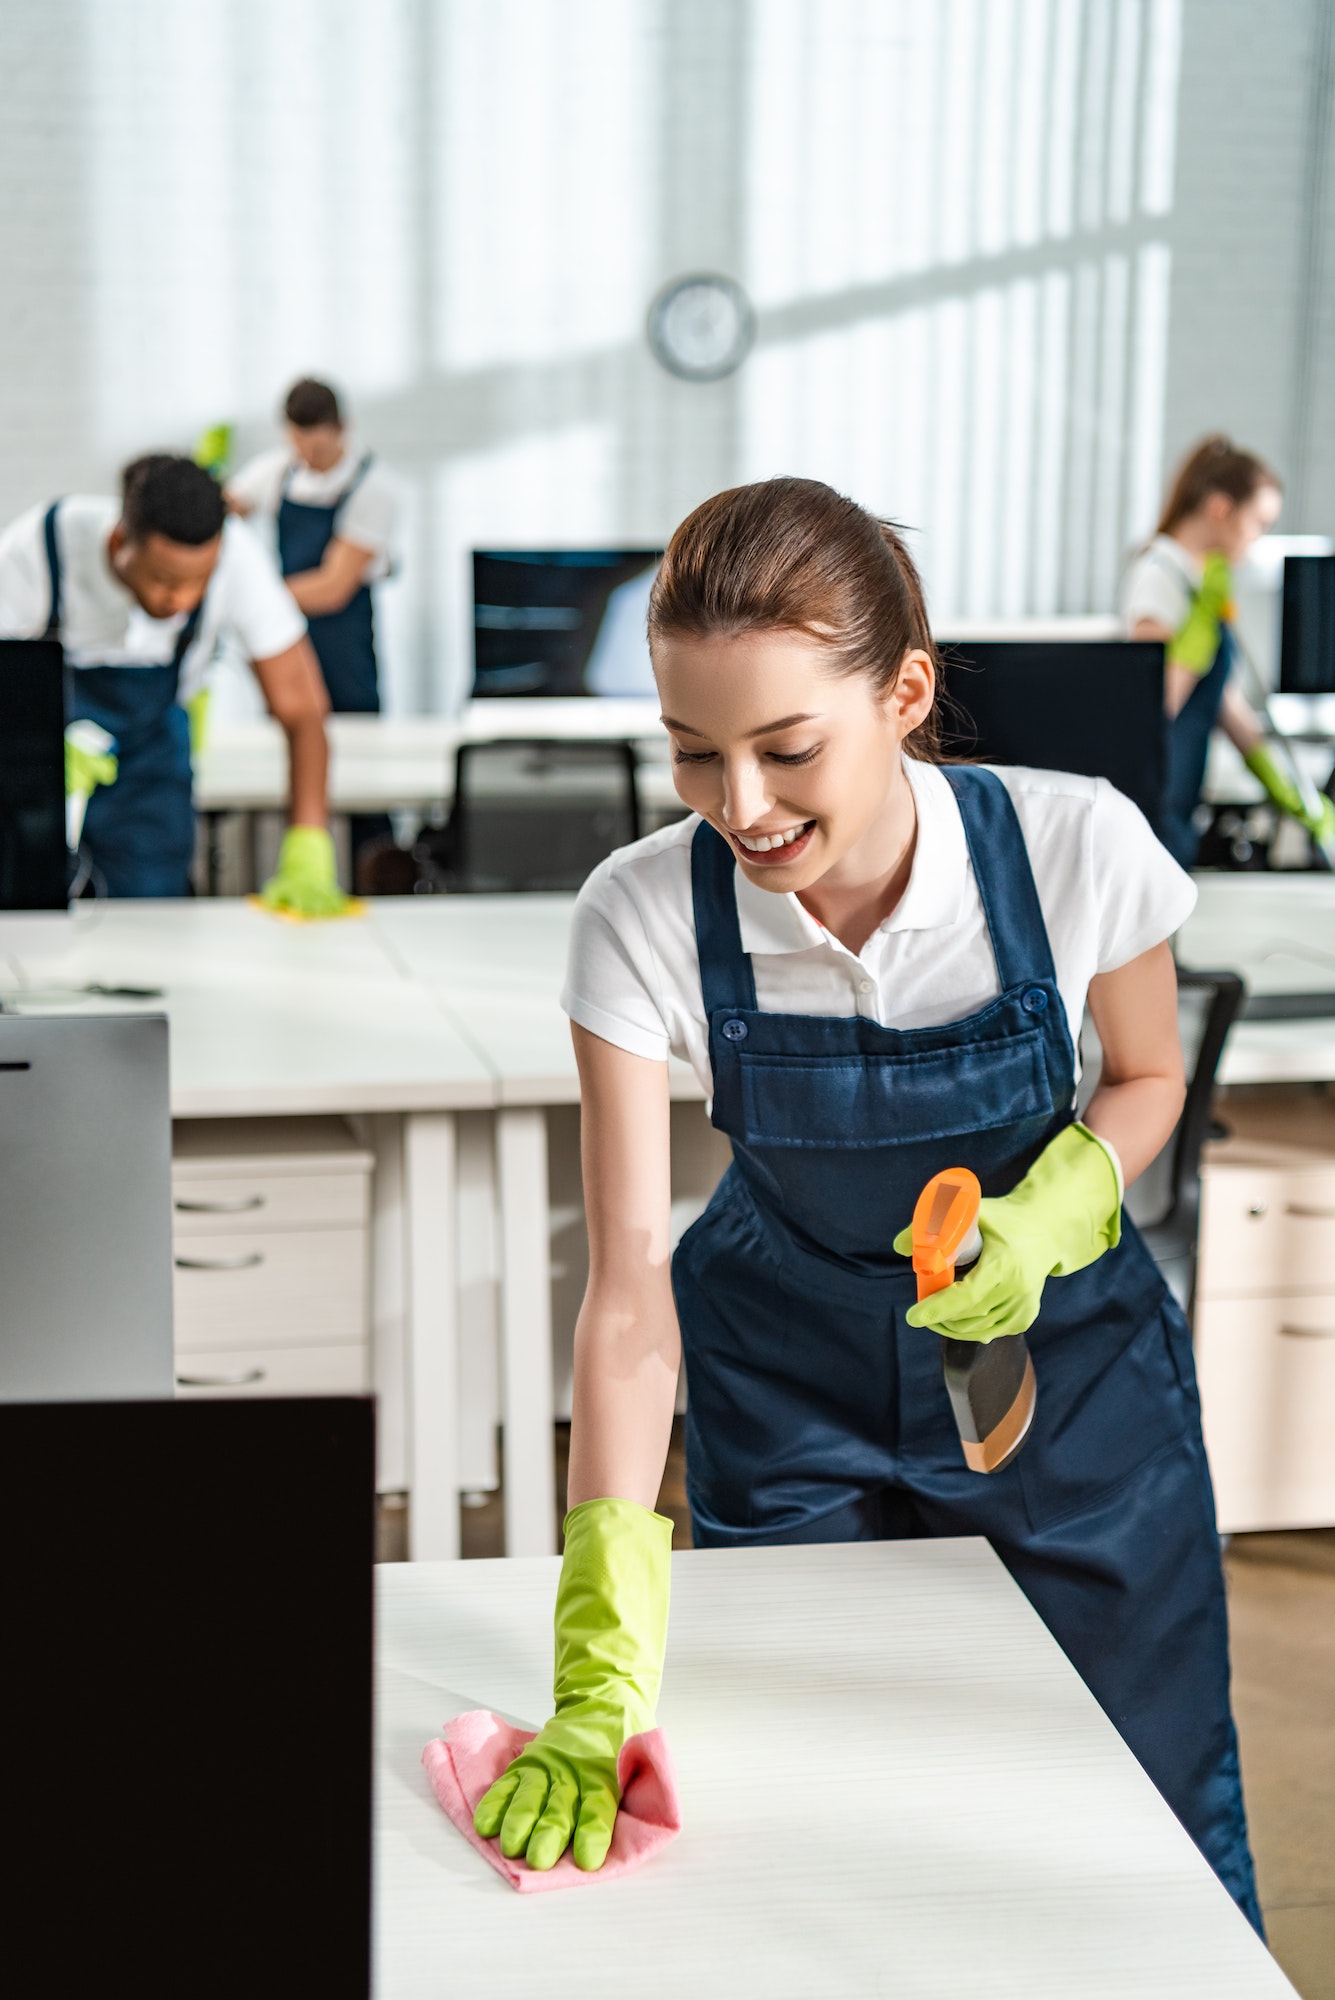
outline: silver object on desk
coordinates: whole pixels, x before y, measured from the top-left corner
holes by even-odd
[[[0,1402],[170,1398],[173,1394],[171,1163],[167,1021],[162,1015],[0,1016]]]

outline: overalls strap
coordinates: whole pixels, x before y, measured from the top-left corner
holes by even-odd
[[[328,510],[332,516],[331,535],[337,531],[338,516],[365,478],[373,463],[373,454],[367,453],[362,457],[347,484],[330,505]],[[299,467],[296,462],[290,462],[285,471],[279,491],[279,507],[289,498],[290,485]]]
[[[50,611],[44,639],[59,638],[62,610],[61,566],[56,534],[56,520],[61,501],[55,499],[46,510],[43,523],[43,532],[50,584]]]
[[[694,920],[706,1017],[722,1009],[755,1012],[757,1004],[751,956],[743,951],[735,890],[735,860],[724,838],[704,820],[692,839],[691,861]]]
[[[970,858],[983,907],[1002,991],[1044,980],[1055,983],[1055,970],[1046,928],[1018,816],[1005,785],[990,769],[974,766],[941,767],[959,806]]]

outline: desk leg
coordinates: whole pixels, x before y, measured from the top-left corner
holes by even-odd
[[[496,1114],[497,1169],[502,1241],[502,1301],[501,1322],[506,1554],[511,1556],[550,1555],[556,1548],[549,1211],[546,1120],[541,1109],[504,1109]]]
[[[407,1222],[407,1289],[410,1471],[409,1552],[413,1560],[453,1559],[459,1556],[458,1449],[458,1343],[457,1336],[455,1123],[449,1113],[416,1113],[404,1118],[404,1205]]]

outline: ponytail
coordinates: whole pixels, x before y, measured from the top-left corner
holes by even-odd
[[[1271,467],[1257,455],[1238,447],[1225,434],[1213,434],[1200,441],[1179,465],[1155,533],[1171,536],[1182,523],[1197,513],[1214,493],[1223,494],[1236,506],[1251,500],[1263,487],[1282,491],[1281,480]]]

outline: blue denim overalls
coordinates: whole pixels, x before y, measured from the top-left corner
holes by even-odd
[[[1170,721],[1168,739],[1168,765],[1163,814],[1163,841],[1180,865],[1188,869],[1194,865],[1201,838],[1192,818],[1201,801],[1210,742],[1233,665],[1233,640],[1227,625],[1221,625],[1219,644],[1211,667],[1197,680],[1183,706]]]
[[[66,722],[89,719],[115,737],[118,774],[113,785],[98,788],[88,801],[81,841],[114,897],[183,897],[189,894],[195,835],[188,716],[176,700],[181,666],[199,627],[203,599],[180,627],[170,663],[141,666],[114,664],[68,669],[65,678]],[[52,602],[46,636],[59,638],[62,612],[61,564],[56,533],[57,500],[44,516],[44,537]]]
[[[1038,1411],[1026,1447],[1006,1470],[985,1478],[966,1469],[943,1382],[937,1337],[904,1324],[917,1290],[909,1265],[890,1248],[928,1178],[952,1164],[972,1168],[988,1196],[1009,1193],[1047,1143],[1073,1118],[1075,1059],[1023,835],[1004,785],[984,768],[946,769],[962,818],[1003,991],[981,1012],[947,1026],[899,1031],[865,1020],[758,1012],[751,964],[741,945],[731,849],[706,823],[692,839],[694,912],[714,1083],[713,1122],[732,1139],[734,1163],[674,1256],[673,1277],[686,1358],[688,1488],[698,1546],[738,1546],[930,1535],[985,1535],[1243,1909],[1260,1929],[1230,1708],[1223,1582],[1188,1328],[1129,1219],[1119,1246],[1083,1272],[1049,1280],[1029,1339],[1038,1381]]]

